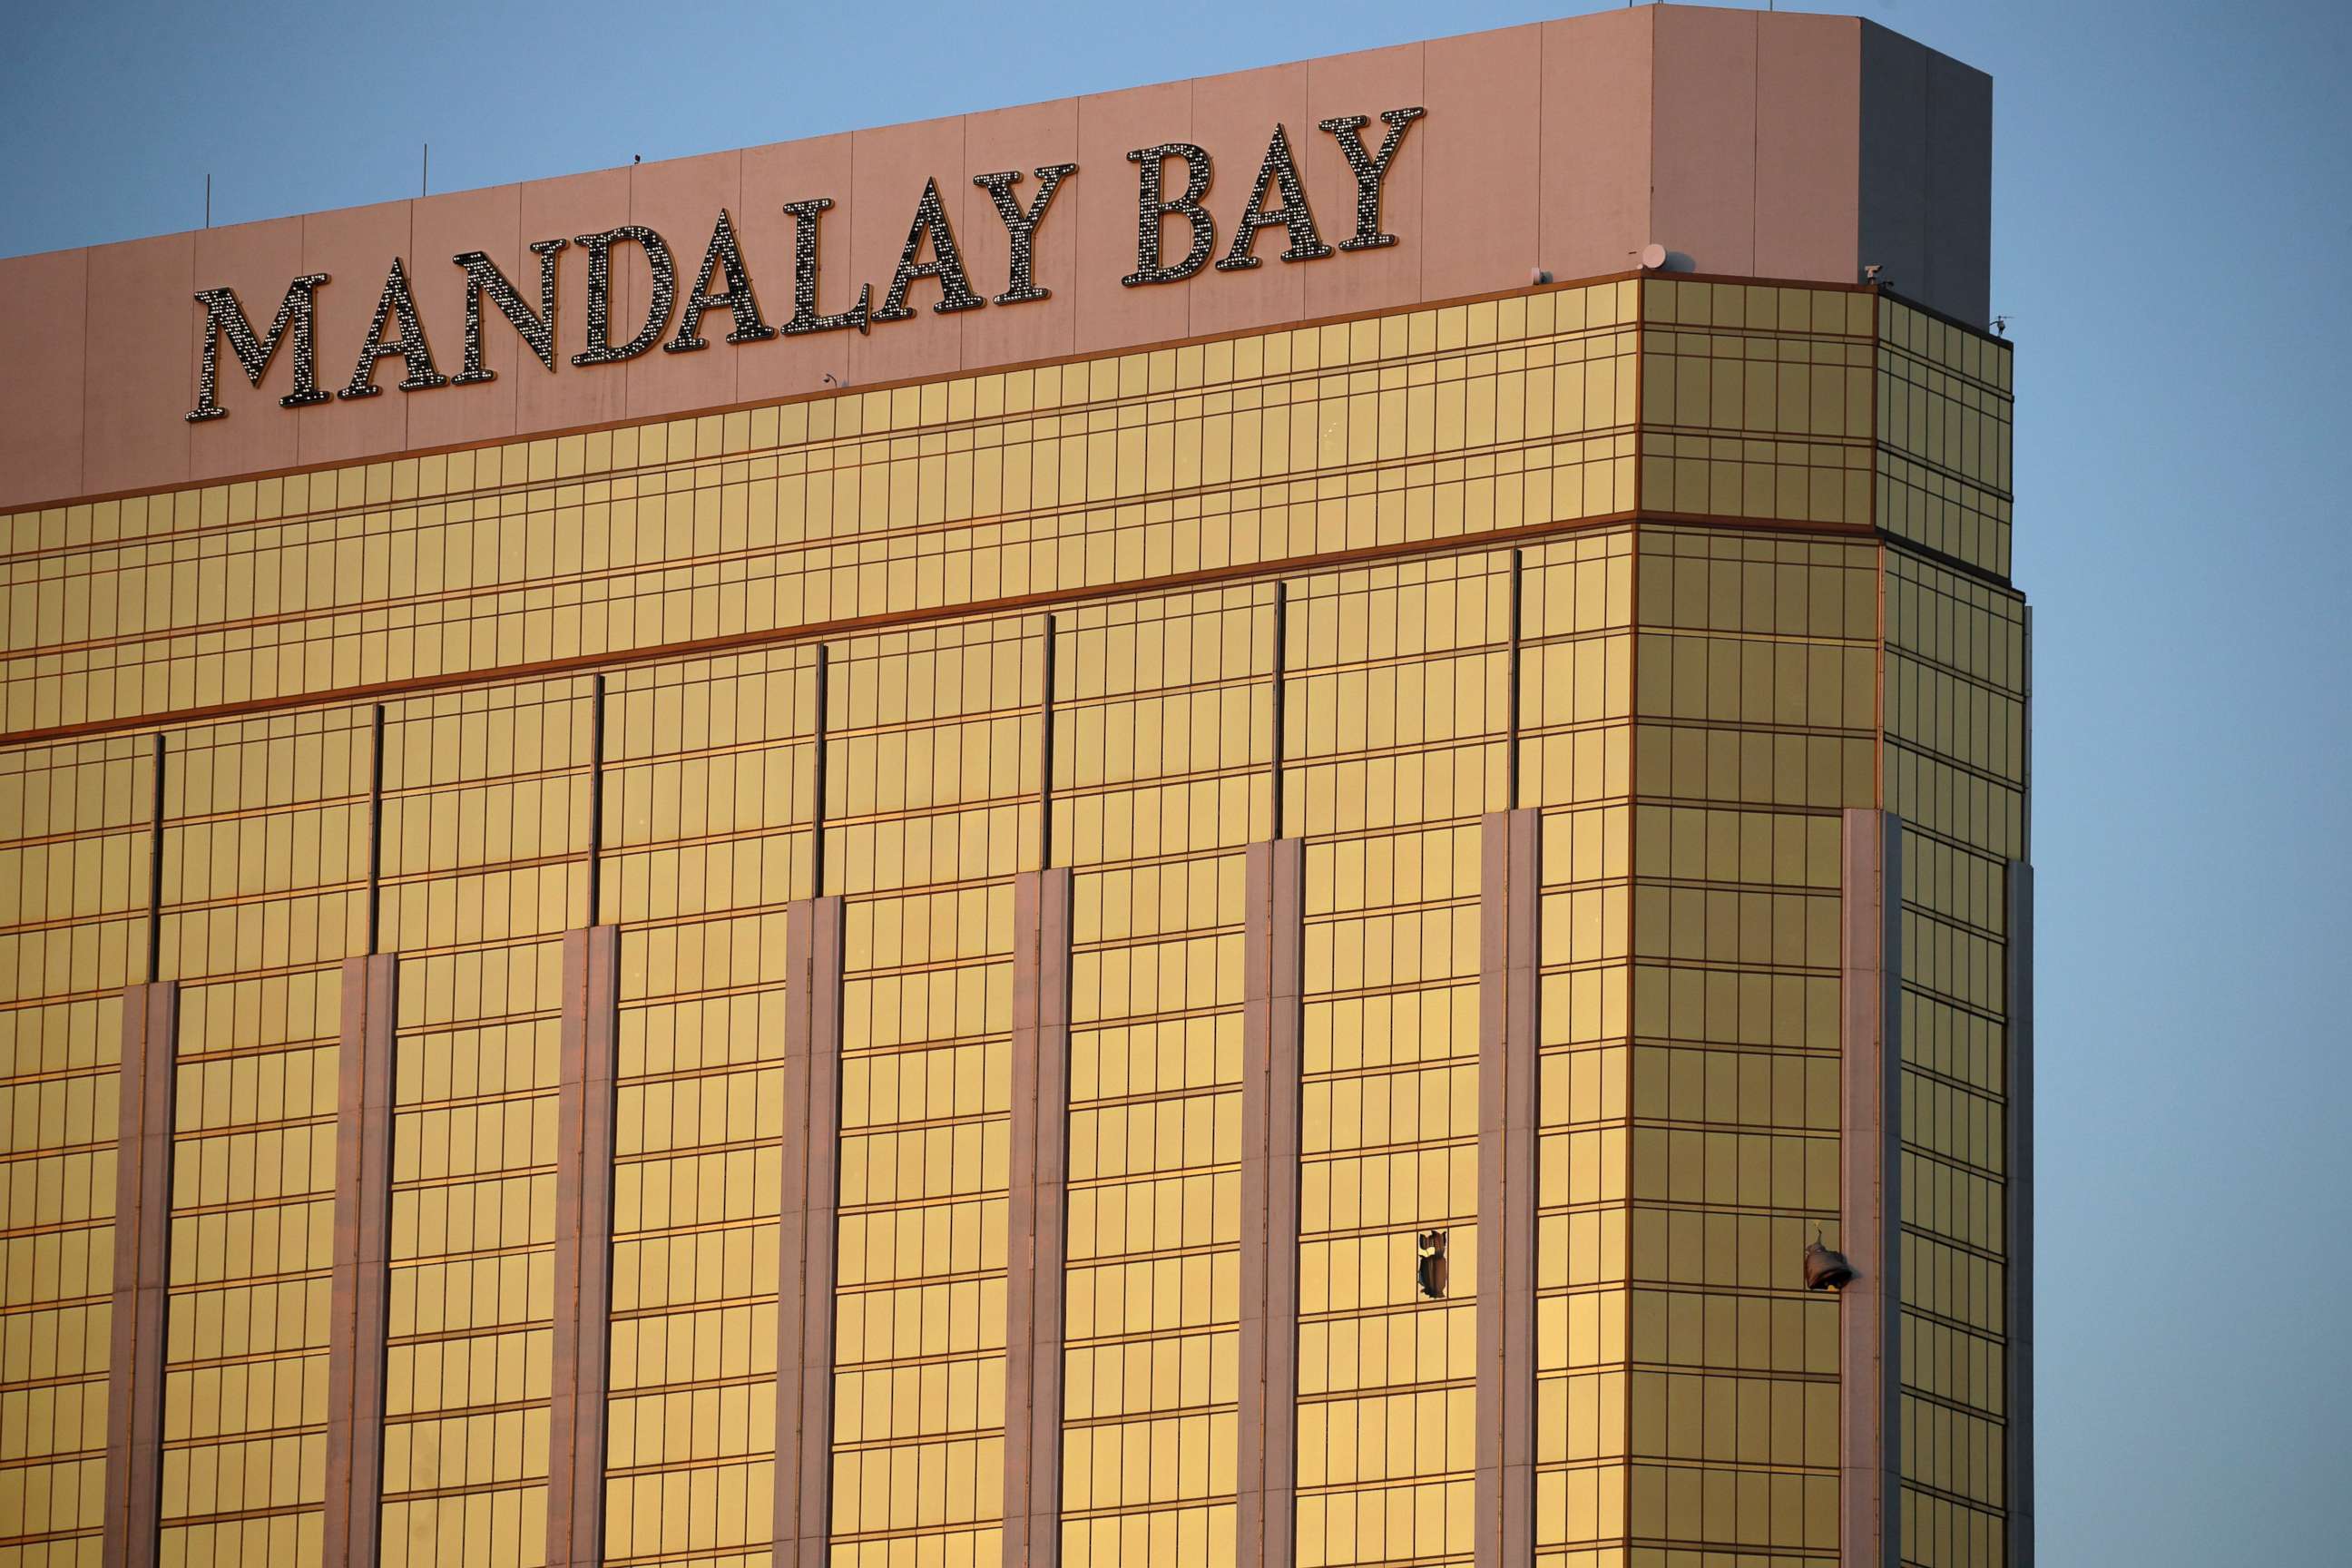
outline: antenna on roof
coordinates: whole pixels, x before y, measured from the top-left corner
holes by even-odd
[[[429,142],[423,144],[423,157],[420,176],[420,197],[425,195],[429,189]]]
[[[208,172],[205,178],[205,228],[209,229],[211,223],[212,188],[212,176]]]

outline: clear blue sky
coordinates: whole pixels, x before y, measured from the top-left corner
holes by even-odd
[[[1994,302],[2019,344],[2017,578],[2038,605],[2035,838],[2040,886],[2042,1541],[2045,1563],[2146,1565],[2343,1562],[2352,1448],[2352,1153],[2346,776],[2352,769],[2347,480],[2352,216],[2352,25],[2341,5],[1874,0],[1860,12],[1992,73],[1997,94]],[[527,22],[499,8],[421,2],[375,11],[219,1],[199,5],[29,4],[14,9],[0,68],[0,255],[195,227],[211,170],[216,221],[232,223],[414,193],[420,142],[433,142],[434,189],[480,185],[1250,66],[1592,8],[1483,0],[1440,7],[1383,0],[1118,6],[619,5],[583,0]]]

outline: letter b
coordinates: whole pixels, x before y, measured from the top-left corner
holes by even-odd
[[[1127,287],[1183,280],[1196,274],[1208,261],[1215,247],[1215,222],[1201,203],[1211,184],[1213,166],[1209,153],[1196,144],[1172,142],[1130,152],[1128,159],[1139,165],[1138,269],[1120,280]],[[1192,244],[1184,259],[1171,267],[1163,265],[1164,221],[1174,214],[1183,216],[1191,226]],[[1182,195],[1171,199],[1164,197],[1164,164],[1168,159],[1181,157],[1188,166],[1188,180]]]

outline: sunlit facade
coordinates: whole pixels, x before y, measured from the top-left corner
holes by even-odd
[[[0,1563],[965,1568],[1028,1563],[1713,1568],[2030,1563],[2010,1493],[2031,1479],[2019,1209],[2029,968],[2027,611],[2011,580],[2010,345],[1874,286],[1630,273],[1409,309],[25,510],[0,519]],[[1844,1292],[1805,1289],[1816,1236],[1861,1271]]]

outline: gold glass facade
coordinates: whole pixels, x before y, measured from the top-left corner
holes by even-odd
[[[785,1092],[786,907],[821,894],[843,899],[834,1292],[828,1541],[840,1568],[991,1568],[1003,1558],[1017,873],[1071,873],[1059,1554],[1070,1565],[1234,1560],[1247,847],[1301,839],[1295,1562],[1312,1565],[1478,1563],[1481,818],[1523,808],[1540,825],[1532,1540],[1543,1568],[1756,1568],[1834,1562],[1840,1537],[1840,1300],[1802,1289],[1803,1246],[1840,1226],[1841,812],[1902,817],[1900,1540],[1922,1568],[2003,1563],[2005,876],[2025,854],[2025,610],[2009,582],[2010,349],[1871,291],[1645,279],[1541,289],[1496,300],[0,518],[0,1566],[101,1563],[124,987],[178,983],[158,1563],[337,1563],[323,1537],[343,960],[397,953],[379,1533],[383,1564],[546,1563],[565,932],[618,927],[603,1554],[612,1563],[741,1568],[772,1560],[781,1306],[804,1280],[776,1238],[802,1138]],[[1445,1293],[1419,1290],[1417,1237],[1446,1233]]]

